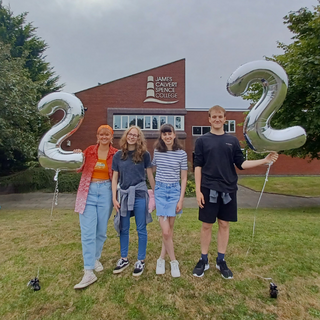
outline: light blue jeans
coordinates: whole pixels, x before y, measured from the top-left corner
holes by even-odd
[[[146,198],[135,198],[134,209],[133,211],[134,213],[136,224],[136,228],[138,235],[138,260],[144,260],[146,256],[147,239],[146,218]],[[131,211],[128,211],[126,216],[120,218],[121,223],[120,238],[121,257],[128,257],[129,241],[130,219],[130,215]]]
[[[107,180],[102,183],[91,183],[90,186],[85,209],[83,214],[79,214],[81,233],[82,248],[84,263],[84,269],[94,269],[95,260],[100,258],[104,243],[107,238],[106,232],[109,219],[113,208],[112,197],[111,181]]]

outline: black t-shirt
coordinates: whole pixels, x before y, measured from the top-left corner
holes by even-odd
[[[237,138],[229,134],[217,135],[208,132],[196,140],[195,148],[194,167],[202,167],[201,186],[220,192],[233,192],[237,190],[237,181],[238,179],[234,165],[235,165],[242,170],[241,165],[245,160]]]

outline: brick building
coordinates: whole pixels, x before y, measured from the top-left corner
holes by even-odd
[[[183,145],[188,155],[188,160],[191,164],[195,141],[198,137],[210,130],[207,110],[196,108],[187,108],[185,104],[185,58],[177,61],[103,84],[76,93],[77,97],[81,100],[86,110],[84,119],[80,127],[68,140],[63,143],[63,149],[70,150],[77,148],[83,149],[96,142],[96,130],[99,125],[107,123],[114,128],[114,146],[118,148],[118,143],[125,129],[132,124],[137,125],[142,128],[148,143],[148,149],[152,154],[154,142],[158,136],[158,130],[162,123],[171,123],[176,129],[177,134]],[[315,160],[308,162],[307,160],[292,158],[281,154],[278,160],[269,173],[276,175],[303,174],[320,174],[320,162]],[[225,126],[225,130],[231,134],[236,135],[239,140],[244,140],[242,129],[238,124],[243,122],[245,110],[233,109],[227,109],[227,117],[228,121]],[[266,170],[265,166],[239,172],[241,174],[264,174]]]

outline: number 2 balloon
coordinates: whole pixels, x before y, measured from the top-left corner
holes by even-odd
[[[74,153],[71,151],[66,151],[61,148],[62,142],[74,133],[78,129],[82,122],[84,115],[84,108],[81,101],[74,94],[59,92],[49,94],[40,100],[38,104],[38,109],[41,114],[49,116],[53,114],[58,110],[64,110],[64,115],[61,121],[52,127],[43,137],[40,142],[38,149],[38,158],[41,165],[46,168],[56,170],[57,172],[61,170],[74,170],[80,168],[83,162],[83,157],[82,153]]]
[[[262,60],[258,60],[240,66],[229,78],[227,82],[227,89],[230,94],[235,96],[239,96],[245,93],[251,85],[256,82],[260,82],[263,87],[263,93],[260,99],[250,111],[245,120],[243,130],[245,138],[250,148],[257,152],[265,152],[287,150],[301,147],[306,142],[306,132],[302,127],[298,126],[291,127],[279,130],[274,129],[270,127],[270,122],[272,117],[281,106],[286,96],[288,84],[288,80],[287,75],[283,68],[275,62]]]

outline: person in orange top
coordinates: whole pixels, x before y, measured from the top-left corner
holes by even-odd
[[[75,211],[79,213],[82,247],[85,273],[80,283],[75,285],[73,289],[81,289],[86,287],[95,282],[97,278],[93,271],[99,272],[103,270],[103,266],[99,260],[100,259],[103,246],[106,239],[107,225],[113,208],[111,183],[112,177],[112,160],[114,155],[118,150],[111,145],[113,137],[113,129],[108,125],[101,125],[97,131],[97,144],[89,146],[84,152],[84,164],[79,170],[82,174],[76,198]],[[83,152],[79,149],[75,149],[74,152]]]

